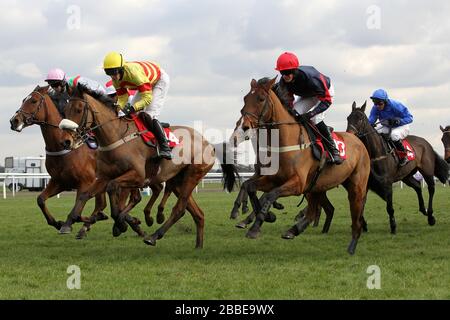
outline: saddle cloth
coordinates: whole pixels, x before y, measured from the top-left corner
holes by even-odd
[[[146,131],[147,129],[147,133],[141,134],[141,137],[146,144],[152,146],[156,146],[157,142],[157,140],[153,133],[149,130],[147,128],[140,117],[136,114],[132,114],[131,116],[135,123],[139,131]],[[173,148],[181,144],[179,140],[173,133],[170,128],[170,126],[163,125],[163,126],[168,142],[170,148]]]
[[[340,156],[343,160],[347,159],[346,150],[346,146],[344,142],[342,137],[338,136],[333,130],[332,135],[332,137],[336,146],[339,151]],[[316,136],[315,138],[315,142],[313,145],[313,153],[316,159],[320,160],[322,154],[325,150],[322,140],[322,136]],[[326,152],[326,157],[327,163],[332,162],[330,157],[329,152]]]

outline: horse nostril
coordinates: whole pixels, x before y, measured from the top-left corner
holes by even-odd
[[[243,126],[242,129],[244,132],[248,130],[249,130],[249,126]]]

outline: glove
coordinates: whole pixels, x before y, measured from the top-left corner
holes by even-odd
[[[307,122],[314,116],[311,112],[307,112],[307,113],[302,114],[298,117],[301,119],[306,122]]]
[[[388,124],[391,126],[396,126],[400,125],[400,120],[395,118],[390,118],[392,119],[388,119]]]
[[[135,113],[135,110],[133,106],[129,103],[127,103],[122,110],[122,112],[126,115],[124,116],[128,116],[132,113]]]

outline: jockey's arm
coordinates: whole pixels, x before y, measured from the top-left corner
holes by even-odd
[[[117,104],[119,105],[120,109],[124,109],[122,108],[127,104],[129,95],[128,90],[124,88],[120,88],[116,90],[118,98],[118,100]]]
[[[318,105],[318,106],[314,108],[314,109],[309,112],[311,118],[325,111],[329,108],[331,104],[330,102],[326,100],[322,100]]]
[[[145,90],[143,91],[139,90],[140,95],[140,99],[133,106],[136,111],[140,111],[144,109],[146,107],[151,104],[153,97],[151,88],[150,90]],[[141,89],[140,86],[139,89]]]

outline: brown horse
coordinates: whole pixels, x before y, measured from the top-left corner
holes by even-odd
[[[448,164],[449,162],[450,164],[450,126],[446,126],[444,129],[441,125],[440,128],[443,134],[441,140],[444,146],[444,158]]]
[[[435,186],[434,175],[443,183],[446,183],[449,175],[449,166],[433,149],[431,145],[423,138],[418,136],[410,135],[406,138],[414,150],[416,158],[410,161],[404,166],[398,168],[398,161],[393,148],[390,148],[383,137],[371,126],[365,113],[366,104],[365,102],[361,108],[357,108],[355,101],[352,107],[352,111],[347,119],[348,121],[347,132],[354,134],[359,137],[364,144],[368,151],[371,159],[371,173],[369,181],[369,188],[386,201],[386,207],[389,217],[391,233],[396,233],[396,224],[392,202],[393,195],[392,184],[397,181],[401,180],[416,191],[419,202],[419,211],[428,218],[428,224],[432,226],[436,223],[433,214],[433,198],[435,190]],[[428,186],[429,198],[428,209],[425,208],[421,185],[413,176],[418,171],[421,173]]]
[[[341,184],[347,189],[352,221],[352,239],[348,248],[349,254],[354,254],[361,231],[361,224],[360,220],[364,210],[367,188],[367,183],[370,171],[370,161],[368,153],[361,141],[353,135],[343,132],[337,134],[345,140],[347,159],[339,166],[326,164],[322,170],[316,182],[312,184],[320,162],[314,159],[311,149],[311,142],[306,130],[304,123],[298,123],[282,104],[272,88],[277,78],[270,80],[265,78],[258,81],[252,79],[250,92],[244,97],[244,106],[240,112],[244,117],[244,122],[242,127],[244,131],[254,128],[266,128],[270,131],[279,130],[279,147],[275,148],[272,141],[272,154],[278,155],[278,159],[273,159],[279,163],[278,169],[274,174],[266,175],[244,182],[243,186],[249,194],[253,208],[257,214],[255,222],[247,233],[247,237],[255,239],[260,232],[261,226],[273,201],[280,197],[305,194],[308,201],[308,207],[307,214],[284,234],[282,238],[291,239],[303,232],[316,215],[318,205],[324,201],[325,192]],[[258,200],[256,193],[257,189],[266,193]]]
[[[64,143],[67,139],[68,133],[58,128],[58,125],[62,118],[55,105],[48,94],[48,86],[44,87],[37,86],[23,101],[21,106],[10,120],[11,129],[20,133],[26,127],[36,124],[40,126],[45,143],[46,155],[46,160],[45,164],[48,172],[51,177],[46,187],[43,191],[37,198],[37,202],[48,224],[59,230],[64,223],[55,219],[49,211],[45,203],[47,199],[52,197],[63,191],[77,189],[77,198],[95,181],[96,161],[96,152],[88,148],[86,144],[78,142],[70,148],[65,148]],[[107,217],[102,211],[106,206],[104,193],[99,193],[96,197],[95,208],[90,218],[83,220],[86,224],[78,234],[78,238],[84,237],[91,224],[97,221],[107,219]]]
[[[201,248],[203,244],[204,214],[193,198],[192,191],[214,164],[215,160],[214,148],[197,132],[191,128],[182,126],[176,126],[172,127],[174,134],[182,143],[173,149],[174,159],[170,161],[157,158],[157,152],[155,148],[147,146],[140,138],[141,133],[137,128],[134,122],[126,118],[118,118],[113,100],[79,85],[70,100],[65,112],[70,127],[70,123],[77,123],[71,128],[76,128],[78,134],[83,135],[87,132],[94,132],[99,144],[97,179],[78,199],[61,230],[63,232],[80,219],[80,214],[87,200],[99,193],[107,191],[110,197],[111,209],[111,215],[115,221],[113,232],[119,233],[124,230],[126,222],[141,236],[146,244],[155,245],[157,240],[163,237],[167,230],[182,217],[186,209],[190,212],[196,224],[197,232],[196,248]],[[139,226],[139,222],[128,214],[129,207],[121,211],[117,204],[117,191],[122,188],[139,188],[148,185],[158,184],[167,181],[169,188],[178,198],[170,217],[157,231],[150,236],[146,236]],[[234,184],[235,174],[235,168],[232,164],[222,165],[226,184],[230,191]],[[67,142],[71,146],[74,140],[75,133]]]

